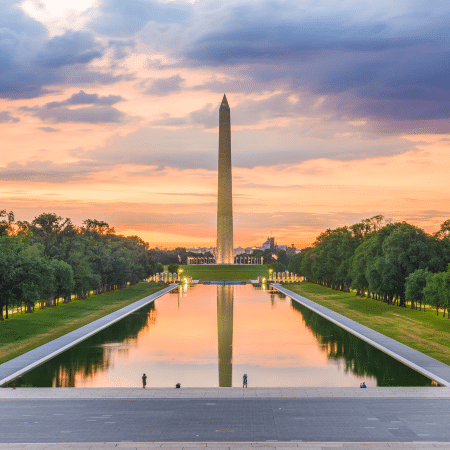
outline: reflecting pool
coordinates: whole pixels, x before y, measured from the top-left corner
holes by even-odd
[[[295,302],[278,291],[250,285],[198,285],[190,287],[181,287],[159,298],[154,302],[100,332],[21,377],[16,385],[66,387],[122,387],[141,386],[141,375],[146,372],[148,387],[174,387],[177,382],[183,387],[242,386],[242,374],[247,373],[249,387],[310,386],[358,386],[364,380],[367,386],[432,386],[434,382]]]

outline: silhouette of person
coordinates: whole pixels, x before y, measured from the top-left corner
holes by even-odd
[[[245,386],[245,388],[249,387],[247,385],[248,378],[246,372],[243,376],[243,389]]]
[[[142,377],[143,388],[144,388],[145,390],[146,384],[147,377],[145,373],[144,373]]]

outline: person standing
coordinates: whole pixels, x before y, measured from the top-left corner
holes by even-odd
[[[248,387],[247,384],[248,378],[246,373],[244,373],[243,378],[243,388],[247,388]]]
[[[144,373],[142,377],[143,388],[144,388],[145,390],[146,384],[147,377],[145,373]]]

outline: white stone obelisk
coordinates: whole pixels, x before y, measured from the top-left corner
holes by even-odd
[[[233,227],[232,204],[232,182],[231,159],[231,137],[230,110],[225,93],[219,109],[219,145],[218,168],[218,192],[217,215],[217,239],[216,264],[233,264]]]

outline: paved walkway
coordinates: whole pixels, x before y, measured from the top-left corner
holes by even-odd
[[[0,386],[27,372],[33,368],[39,365],[96,333],[155,300],[178,286],[177,284],[172,284],[167,287],[153,294],[135,302],[101,318],[39,347],[9,361],[0,365]]]
[[[261,448],[272,450],[282,449],[283,450],[345,450],[420,450],[449,449],[449,443],[401,443],[397,442],[377,443],[370,443],[366,442],[356,443],[310,442],[306,443],[298,442],[279,442],[275,443],[263,442],[258,442],[238,443],[234,442],[212,443],[191,443],[181,442],[173,443],[135,442],[131,443],[125,442],[110,442],[106,443],[100,442],[81,443],[19,444],[0,444],[0,449],[41,450],[85,450],[108,449],[125,449],[132,450],[163,448],[163,449],[196,450],[212,449],[217,450],[251,450]]]
[[[291,447],[297,447],[300,442],[349,442],[409,443],[411,449],[419,442],[450,442],[450,399],[405,398],[327,398],[207,399],[149,399],[145,398],[123,399],[0,399],[0,443],[92,443],[100,442],[119,443],[143,442],[152,443],[189,443],[181,445],[176,444],[174,448],[210,446],[214,443],[240,442],[238,448],[250,448],[252,442],[261,442],[276,448],[279,442],[286,442]]]
[[[417,371],[445,386],[450,387],[450,366],[449,366],[403,344],[354,321],[289,290],[277,283],[272,283],[272,286],[292,299],[355,335]]]

